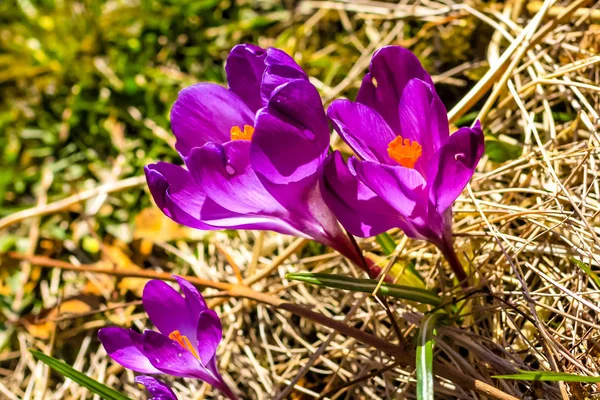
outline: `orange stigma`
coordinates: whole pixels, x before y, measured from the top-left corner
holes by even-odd
[[[174,330],[168,337],[171,339],[175,341],[180,345],[191,353],[195,358],[200,359],[199,355],[198,355],[196,350],[192,345],[189,339],[185,336],[180,334],[179,330]]]
[[[243,128],[243,132],[239,126],[233,126],[230,130],[231,140],[245,140],[250,141],[252,138],[254,132],[254,128],[252,126],[248,125],[244,125]]]
[[[405,167],[413,169],[416,162],[422,154],[422,146],[418,142],[408,139],[404,139],[400,136],[398,136],[388,144],[388,149],[387,149],[389,156],[400,164]]]

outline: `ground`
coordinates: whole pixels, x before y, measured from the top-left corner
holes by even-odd
[[[332,250],[306,240],[256,231],[198,232],[172,223],[153,205],[143,179],[143,166],[156,160],[179,162],[169,124],[169,111],[179,89],[198,81],[224,82],[224,61],[231,46],[245,42],[278,47],[291,54],[312,78],[326,105],[341,95],[353,99],[375,49],[391,43],[412,49],[431,73],[454,128],[480,120],[486,134],[486,152],[469,187],[454,205],[454,244],[472,276],[470,288],[462,292],[436,247],[406,238],[401,231],[389,231],[396,247],[390,255],[375,238],[358,241],[367,254],[384,265],[395,259],[399,283],[430,289],[442,298],[450,317],[439,326],[435,340],[436,392],[438,398],[480,398],[473,388],[497,387],[496,398],[592,398],[600,393],[596,384],[518,381],[493,378],[523,370],[564,372],[598,377],[600,217],[599,152],[600,12],[592,1],[443,1],[243,1],[22,1],[8,0],[0,3],[0,344],[0,399],[51,399],[92,398],[88,391],[46,368],[27,351],[34,348],[61,360],[135,399],[146,395],[133,381],[134,374],[111,362],[95,337],[99,328],[112,325],[151,329],[139,300],[145,279],[166,272],[204,280],[204,294],[221,317],[225,332],[218,359],[225,378],[245,398],[318,398],[375,399],[416,397],[414,353],[420,325],[431,306],[386,297],[387,304],[368,294],[319,287],[286,279],[286,273],[311,271],[362,277],[361,272]],[[196,380],[170,380],[181,399],[220,398],[216,392]],[[398,345],[392,352],[361,338],[351,327]],[[276,305],[282,301],[308,307],[324,318],[316,318]],[[331,146],[348,153],[349,149],[335,135]],[[349,328],[331,330],[337,321]]]

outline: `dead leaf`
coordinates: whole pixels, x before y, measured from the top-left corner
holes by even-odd
[[[165,241],[182,238],[186,238],[186,229],[174,222],[163,214],[157,207],[150,207],[142,210],[140,212],[135,218],[135,226],[133,235],[134,239],[145,239]]]
[[[106,256],[106,262],[113,266],[116,265],[117,268],[122,271],[138,271],[143,269],[133,262],[125,252],[119,247],[112,245],[107,245],[104,249],[104,253]],[[118,282],[118,289],[122,295],[129,291],[133,292],[136,296],[141,297],[143,289],[148,279],[142,278],[124,278]]]
[[[31,315],[21,319],[20,321],[29,333],[36,338],[45,340],[50,338],[58,322],[62,320],[88,313],[94,309],[98,309],[101,303],[99,296],[85,295],[80,295],[64,301],[55,307],[43,310],[39,313],[35,315]]]
[[[133,235],[133,239],[141,239],[140,252],[145,256],[151,254],[153,243],[160,243],[174,240],[183,239],[202,240],[210,231],[203,231],[185,227],[174,222],[166,216],[156,207],[149,207],[141,211],[135,218],[135,225]]]

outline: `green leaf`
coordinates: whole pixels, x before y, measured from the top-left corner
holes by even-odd
[[[390,269],[389,275],[393,276],[396,284],[410,287],[415,288],[425,289],[426,286],[424,281],[416,269],[414,264],[406,260],[398,260]]]
[[[454,124],[454,125],[458,127],[467,126],[471,125],[476,119],[479,111],[476,110],[466,114],[458,119]],[[481,78],[477,79],[478,80]]]
[[[357,292],[372,293],[376,288],[378,284],[378,280],[366,279],[358,279],[340,275],[319,273],[293,273],[285,275],[287,279],[300,281],[320,286],[335,288]],[[394,284],[382,283],[377,293],[383,295],[388,295],[397,298],[437,306],[441,304],[441,299],[435,294],[429,290]]]
[[[485,153],[492,161],[501,163],[510,160],[520,157],[522,151],[522,147],[512,144],[507,143],[499,140],[495,137],[490,135],[486,135],[485,140]]]
[[[33,356],[57,372],[72,380],[82,386],[88,389],[92,392],[99,395],[106,400],[131,400],[131,399],[108,387],[100,383],[81,372],[76,370],[67,364],[52,357],[35,350],[30,350]]]
[[[391,255],[394,251],[396,247],[396,244],[391,236],[386,232],[385,232],[376,236],[376,241],[381,245],[382,249],[386,255]]]
[[[416,269],[414,263],[404,259],[397,259],[395,263],[391,267],[388,273],[389,276],[394,277],[394,282],[397,284],[417,288],[426,289],[426,284]],[[385,268],[391,258],[388,256],[381,257],[374,254],[369,253],[368,258],[381,268]]]
[[[431,313],[426,315],[422,322],[419,330],[416,359],[417,377],[417,400],[434,400],[433,368],[433,349],[434,339],[433,341],[434,332],[438,319],[444,315],[443,313]]]
[[[558,372],[530,371],[525,371],[521,370],[519,374],[501,375],[492,376],[493,378],[502,379],[536,381],[557,382],[555,381],[573,382],[596,383],[600,383],[600,377],[594,376],[585,376],[573,374]]]
[[[593,272],[589,266],[581,261],[576,259],[572,257],[570,260],[589,276],[599,288],[600,286],[600,277],[594,272]]]
[[[395,280],[398,284],[413,287],[417,287],[425,289],[425,283],[417,271],[412,263],[400,260],[395,263],[391,268],[389,274],[395,278]],[[396,244],[393,238],[386,232],[385,232],[376,236],[376,240],[380,245],[384,253],[389,256],[396,250]],[[379,260],[375,260],[378,265],[381,265]]]

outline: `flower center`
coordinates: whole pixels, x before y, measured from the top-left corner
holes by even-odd
[[[199,355],[198,355],[196,350],[192,345],[190,341],[185,335],[180,335],[182,334],[178,331],[180,330],[176,330],[170,333],[168,337],[176,342],[191,353],[195,358],[200,359]]]
[[[390,157],[403,166],[412,169],[419,158],[422,154],[422,146],[418,142],[408,139],[404,139],[400,136],[398,136],[390,142],[387,150]]]
[[[244,125],[243,128],[243,132],[242,129],[238,126],[233,126],[230,130],[231,140],[245,140],[250,141],[252,138],[254,132],[254,128],[252,126],[248,125]]]

